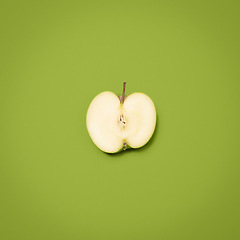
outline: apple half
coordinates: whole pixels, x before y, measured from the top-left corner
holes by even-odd
[[[139,148],[145,145],[150,139],[155,129],[156,121],[156,110],[153,102],[146,94],[140,93],[135,93],[125,96],[125,92],[126,82],[124,82],[122,95],[118,97],[117,95],[112,92],[108,91],[103,92],[97,95],[91,102],[87,112],[86,122],[89,135],[96,146],[103,151],[109,153],[115,153],[128,148]]]

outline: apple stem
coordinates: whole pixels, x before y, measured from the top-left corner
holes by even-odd
[[[123,82],[123,91],[121,101],[121,103],[123,103],[125,98],[125,94],[126,82]]]

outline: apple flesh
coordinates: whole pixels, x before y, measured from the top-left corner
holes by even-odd
[[[86,120],[88,132],[92,140],[98,148],[107,153],[115,153],[128,148],[137,148],[141,147],[147,143],[151,137],[154,131],[156,123],[156,112],[155,107],[151,99],[146,94],[140,93],[134,93],[125,97],[125,87],[126,83],[124,81],[123,94],[119,97],[110,91],[106,91],[99,94],[93,99],[88,109]]]

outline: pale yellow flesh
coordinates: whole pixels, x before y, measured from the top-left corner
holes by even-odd
[[[122,148],[124,143],[133,148],[138,148],[146,144],[151,137],[154,131],[156,123],[156,111],[152,100],[146,95],[142,93],[134,93],[129,95],[125,100],[123,104],[121,104],[118,97],[113,92],[102,92],[94,98],[89,107],[87,114],[87,127],[91,138],[98,148],[105,152],[112,153],[117,152]]]

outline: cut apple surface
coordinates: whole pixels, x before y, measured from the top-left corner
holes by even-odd
[[[115,153],[128,148],[137,148],[141,147],[147,143],[151,137],[154,131],[156,123],[156,112],[155,107],[151,99],[146,95],[142,93],[134,93],[125,97],[125,82],[122,96],[119,97],[115,94],[108,91],[98,94],[93,100],[88,108],[86,121],[88,131],[92,140],[98,148],[107,153]]]

